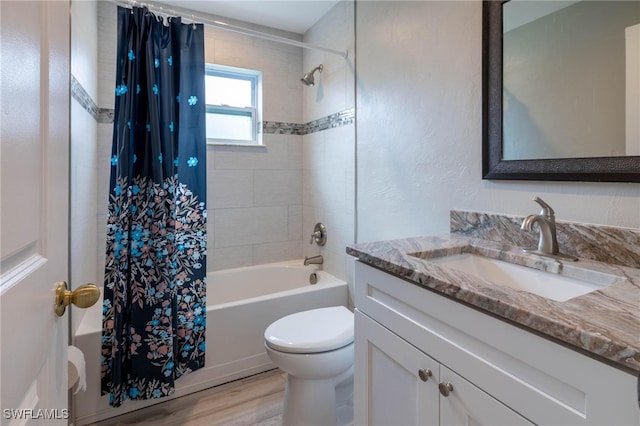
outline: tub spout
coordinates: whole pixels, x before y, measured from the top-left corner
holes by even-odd
[[[305,267],[306,265],[315,264],[323,264],[323,259],[322,255],[317,255],[319,256],[305,257],[304,263]]]

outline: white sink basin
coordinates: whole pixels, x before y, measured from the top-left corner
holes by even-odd
[[[615,276],[596,272],[589,281],[538,270],[482,256],[470,254],[459,254],[424,260],[467,273],[497,284],[520,290],[526,291],[546,298],[561,302],[611,285],[619,278]]]

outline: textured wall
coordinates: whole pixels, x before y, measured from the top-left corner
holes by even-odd
[[[458,209],[525,215],[539,210],[531,200],[537,194],[555,208],[557,219],[636,228],[640,227],[640,185],[619,183],[545,182],[519,181],[514,182],[486,181],[481,180],[481,121],[482,5],[480,1],[458,2],[419,2],[356,2],[357,107],[357,201],[357,237],[360,242],[408,236],[441,234],[449,232],[449,210]]]

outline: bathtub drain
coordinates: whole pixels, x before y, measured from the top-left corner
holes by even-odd
[[[310,284],[316,284],[318,281],[318,277],[316,273],[315,272],[310,274],[309,279]]]

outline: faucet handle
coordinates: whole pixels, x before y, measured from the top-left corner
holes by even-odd
[[[312,233],[311,236],[309,243],[309,244],[313,244],[314,237],[315,238],[320,238],[321,236],[321,235],[320,231],[316,231]]]
[[[324,224],[320,222],[317,222],[314,228],[314,232],[311,235],[310,244],[313,244],[314,240],[319,246],[324,246],[326,242],[327,234],[327,230]]]
[[[537,196],[533,198],[533,202],[534,201],[539,204],[542,208],[540,212],[540,215],[544,215],[550,218],[554,217],[554,211],[547,203]]]

